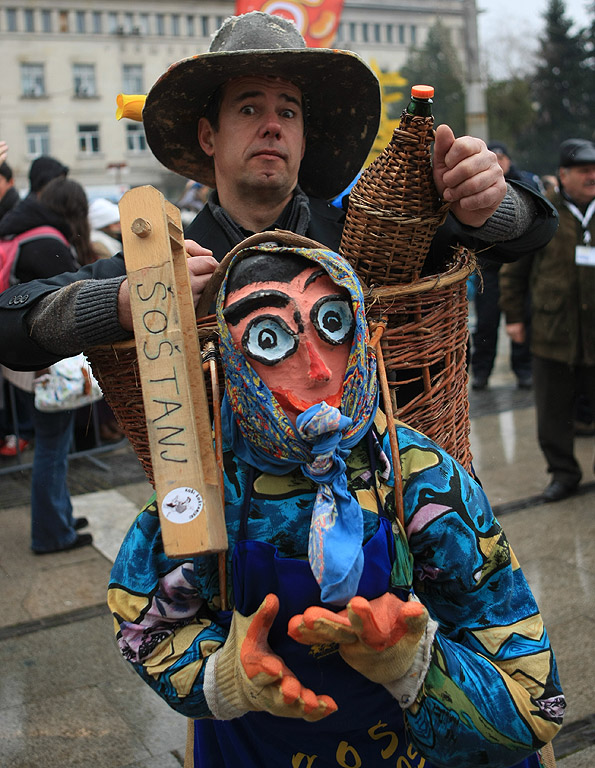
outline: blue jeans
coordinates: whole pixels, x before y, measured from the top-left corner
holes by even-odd
[[[67,547],[75,541],[77,534],[73,526],[73,513],[68,484],[68,456],[72,440],[75,411],[42,412],[34,408],[35,449],[34,453],[32,477],[31,506],[32,514],[31,520],[32,550],[46,552]]]

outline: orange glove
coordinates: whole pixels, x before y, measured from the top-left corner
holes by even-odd
[[[317,721],[337,711],[337,705],[331,697],[324,695],[318,696],[311,690],[303,686],[279,656],[272,651],[268,643],[268,634],[278,612],[279,602],[276,595],[268,594],[256,612],[248,617],[234,611],[229,635],[225,643],[209,660],[205,673],[204,690],[208,705],[217,719],[231,719],[242,715],[249,711],[265,711],[281,717],[301,718],[307,721]]]
[[[383,685],[398,699],[402,706],[412,703],[415,694],[420,687],[428,667],[432,639],[437,625],[431,620],[424,606],[415,599],[405,602],[390,593],[386,593],[370,601],[358,596],[354,597],[343,611],[335,613],[321,607],[310,607],[301,615],[294,616],[288,624],[288,634],[296,641],[307,645],[330,643],[338,643],[340,655],[346,663],[370,680]]]

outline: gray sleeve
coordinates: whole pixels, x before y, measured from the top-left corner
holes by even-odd
[[[526,191],[520,187],[507,184],[507,192],[501,204],[492,216],[480,228],[462,227],[479,239],[493,243],[516,239],[526,232],[539,214],[539,210],[530,192]]]
[[[84,280],[73,283],[44,297],[28,312],[27,321],[31,336],[38,345],[55,355],[73,356],[92,347],[131,338],[131,334],[119,325],[117,310],[117,301],[120,284],[126,277],[118,276],[113,278],[94,280]]]

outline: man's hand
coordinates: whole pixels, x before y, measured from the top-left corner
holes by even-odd
[[[313,691],[304,687],[279,656],[272,651],[268,642],[268,635],[279,608],[277,595],[268,594],[255,613],[247,617],[234,610],[230,632],[226,642],[214,657],[214,701],[208,701],[215,715],[223,719],[237,717],[249,711],[264,711],[280,717],[300,718],[313,723],[337,711],[337,705],[331,697],[325,695],[317,696]]]
[[[448,125],[441,125],[436,129],[433,160],[433,176],[439,194],[443,200],[451,203],[451,211],[462,224],[475,227],[482,226],[496,210],[502,201],[506,192],[506,183],[495,154],[488,150],[486,144],[480,139],[467,136],[456,138]]]
[[[370,680],[386,686],[402,678],[410,669],[414,661],[419,643],[424,635],[428,619],[428,612],[421,603],[413,600],[405,602],[389,592],[371,601],[357,595],[349,603],[346,609],[338,613],[316,606],[308,608],[303,615],[294,616],[288,624],[288,635],[298,642],[311,645],[315,644],[338,643],[340,654],[345,662]]]
[[[184,240],[185,248],[188,255],[187,261],[194,304],[195,308],[205,287],[218,264],[211,251],[201,246],[193,240]],[[124,280],[121,285],[118,296],[118,319],[123,329],[132,332],[133,328],[132,315],[130,307],[130,300],[128,280]]]
[[[525,323],[519,322],[515,323],[506,324],[506,332],[512,342],[519,344],[523,344],[526,339],[526,334]]]

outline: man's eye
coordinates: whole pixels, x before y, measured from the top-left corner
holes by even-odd
[[[296,114],[294,110],[290,109],[286,109],[281,112],[281,116],[284,118],[288,118],[290,119],[294,118]]]
[[[242,106],[240,111],[244,114],[251,115],[255,114],[255,110],[253,106],[249,105],[245,105],[243,106]]]
[[[290,356],[296,351],[299,341],[298,337],[281,318],[270,315],[265,315],[252,319],[246,328],[242,337],[242,346],[246,355],[265,365],[273,365]]]
[[[354,320],[350,301],[344,297],[336,296],[327,296],[319,300],[312,308],[310,315],[311,321],[321,338],[331,344],[336,345],[342,344],[352,335],[354,327]]]

